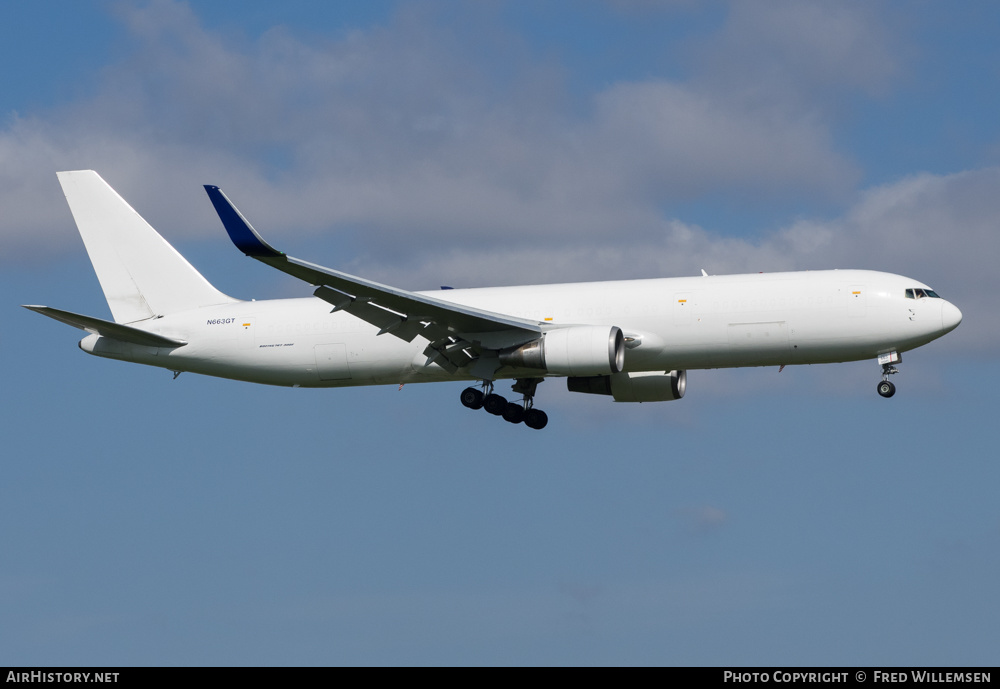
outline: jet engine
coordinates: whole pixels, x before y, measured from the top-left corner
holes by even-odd
[[[519,368],[542,369],[552,374],[572,376],[590,376],[616,374],[624,368],[625,343],[621,329],[616,326],[575,326],[547,331],[542,337],[515,348],[499,351],[499,360],[504,365]]]
[[[568,389],[572,392],[611,395],[616,402],[644,402],[669,401],[682,398],[686,390],[686,371],[655,372],[616,373],[609,375],[578,377],[567,377]]]

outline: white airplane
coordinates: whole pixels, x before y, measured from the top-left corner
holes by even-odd
[[[549,377],[567,377],[569,391],[608,395],[618,402],[668,401],[684,397],[687,369],[831,363],[873,358],[883,367],[877,393],[890,398],[896,390],[890,379],[903,352],[923,345],[958,327],[961,311],[919,281],[879,271],[839,270],[695,277],[409,292],[292,258],[267,244],[217,186],[204,186],[233,243],[247,255],[315,286],[312,297],[247,302],[220,293],[93,171],[58,172],[60,182],[112,312],[114,322],[42,306],[24,307],[91,333],[78,344],[89,354],[165,368],[177,374],[191,372],[264,384],[298,387],[337,387],[444,381],[479,381],[461,392],[461,403],[540,430],[548,417],[533,405],[537,384]],[[494,393],[494,382],[512,378],[518,403]]]

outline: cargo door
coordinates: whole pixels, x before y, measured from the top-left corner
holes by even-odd
[[[347,349],[345,344],[339,343],[337,344],[326,344],[316,345],[314,349],[318,376],[320,380],[345,380],[351,378],[347,355]]]

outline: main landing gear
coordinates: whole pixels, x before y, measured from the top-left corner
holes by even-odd
[[[528,427],[537,430],[544,428],[548,421],[546,413],[533,407],[533,399],[537,385],[542,379],[537,377],[527,379],[517,379],[511,389],[516,393],[522,394],[523,398],[521,402],[510,402],[504,397],[493,392],[493,383],[489,381],[483,381],[481,390],[471,387],[464,389],[460,397],[462,404],[466,407],[472,409],[484,408],[488,413],[502,417],[507,421],[515,424],[523,422]]]
[[[898,373],[898,369],[893,364],[901,361],[901,357],[895,352],[879,356],[879,362],[882,367],[882,379],[877,386],[877,391],[879,395],[885,398],[891,398],[895,393],[896,389],[894,384],[889,380],[889,376]]]

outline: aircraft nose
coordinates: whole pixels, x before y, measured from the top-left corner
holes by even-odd
[[[951,331],[961,323],[962,319],[962,313],[956,306],[946,300],[942,307],[942,327],[945,332]]]

